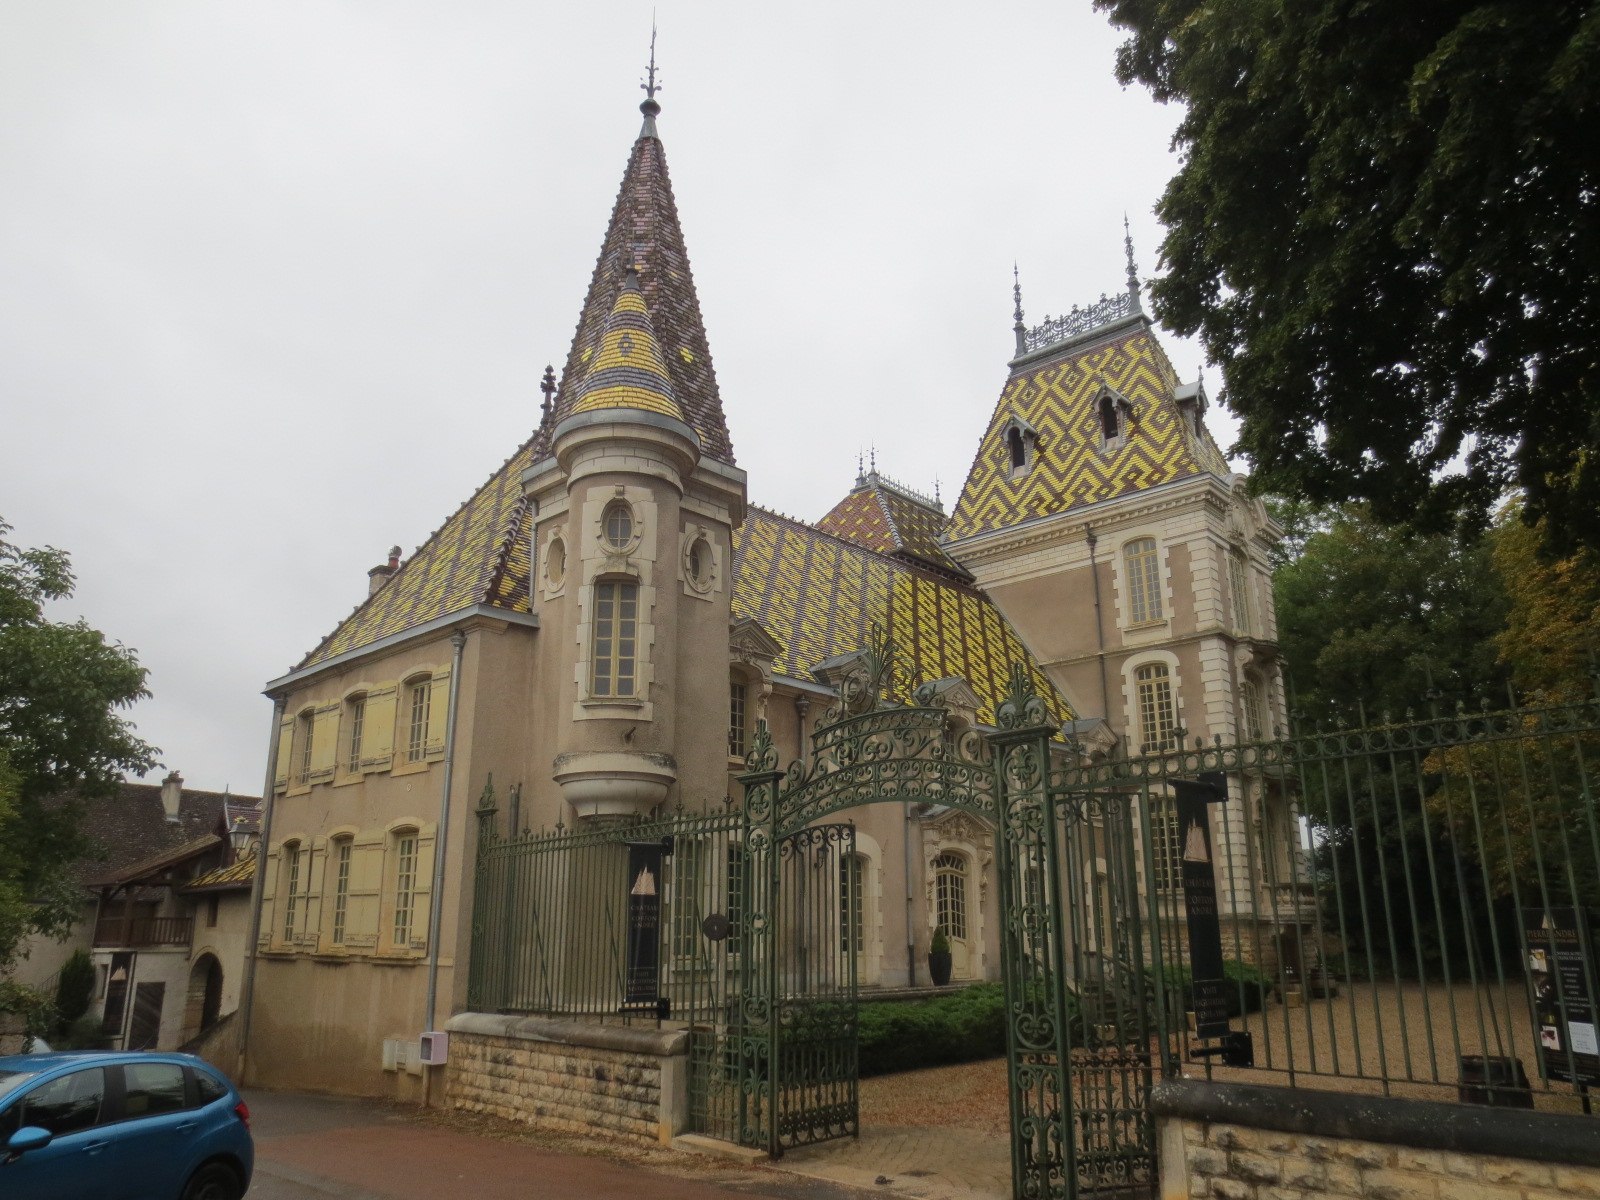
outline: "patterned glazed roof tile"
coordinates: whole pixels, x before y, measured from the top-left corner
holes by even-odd
[[[682,421],[684,416],[674,397],[672,386],[634,271],[628,270],[601,338],[597,352],[592,356],[572,409],[574,413],[620,408],[650,411]]]
[[[994,605],[976,590],[779,514],[751,506],[735,537],[733,617],[754,619],[783,646],[776,669],[793,677],[808,678],[817,663],[867,646],[873,626],[881,627],[903,652],[917,683],[956,676],[966,679],[980,699],[979,720],[991,723],[1006,691],[1011,663],[1022,662],[1056,722],[1070,719],[1073,712]]]
[[[920,497],[874,471],[858,477],[855,488],[817,523],[817,529],[881,553],[905,557],[966,578],[968,574],[945,554],[938,541],[949,520],[936,502]]]
[[[557,421],[577,410],[589,361],[595,356],[613,307],[616,290],[628,267],[638,267],[639,284],[670,380],[672,394],[685,420],[700,438],[702,454],[732,465],[734,458],[661,141],[648,129],[634,144],[563,372],[554,412]]]
[[[520,473],[547,454],[547,432],[543,427],[490,477],[399,569],[378,592],[368,597],[296,666],[299,670],[479,602],[521,613],[531,612],[529,589],[530,555],[528,528],[529,506],[522,492]]]
[[[219,890],[248,887],[253,884],[257,866],[257,858],[251,855],[230,865],[217,868],[197,876],[183,887],[183,891]]]
[[[1014,369],[999,398],[945,535],[948,542],[1207,471],[1227,476],[1227,464],[1207,433],[1196,434],[1183,419],[1174,398],[1178,377],[1147,324],[1128,333]],[[1132,403],[1136,412],[1121,446],[1108,452],[1102,448],[1097,400],[1104,384]],[[1027,473],[1014,480],[1004,430],[1014,416],[1037,432],[1036,461]]]

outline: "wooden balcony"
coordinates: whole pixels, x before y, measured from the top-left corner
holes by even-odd
[[[96,925],[93,943],[95,947],[119,947],[134,948],[189,945],[192,937],[193,919],[189,917],[134,917],[131,923],[121,916],[102,917]]]

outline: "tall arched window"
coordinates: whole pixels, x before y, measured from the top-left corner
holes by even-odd
[[[294,777],[296,784],[307,785],[310,777],[315,718],[314,711],[308,708],[300,713],[296,721],[294,748]]]
[[[591,695],[597,697],[631,697],[635,695],[638,585],[630,582],[606,581],[595,584],[591,684]]]
[[[366,696],[363,692],[347,698],[345,716],[345,766],[347,773],[354,774],[360,772],[364,735]]]
[[[429,718],[432,683],[431,677],[424,676],[407,681],[408,715],[406,746],[406,757],[408,762],[421,762],[425,758],[429,732]]]
[[[1161,619],[1163,614],[1159,560],[1156,541],[1153,537],[1142,537],[1129,542],[1124,549],[1124,560],[1129,599],[1129,617],[1133,625]]]
[[[393,838],[395,862],[392,942],[396,950],[409,949],[415,921],[415,904],[418,879],[418,833],[414,828],[396,831]]]
[[[1229,551],[1229,579],[1234,621],[1234,627],[1238,632],[1247,634],[1251,632],[1251,608],[1249,590],[1248,565],[1245,555],[1237,550]]]
[[[965,857],[952,852],[944,852],[935,857],[932,864],[935,880],[935,923],[951,938],[965,939],[967,935],[967,870]]]
[[[730,681],[729,725],[728,750],[730,757],[743,758],[746,753],[746,741],[748,686],[742,679],[735,678]]]
[[[860,854],[846,854],[839,859],[840,950],[842,954],[862,954],[865,944],[865,931],[862,892],[864,876],[864,860]]]
[[[1176,732],[1177,724],[1169,669],[1165,663],[1149,663],[1137,668],[1135,672],[1137,709],[1143,752],[1156,752],[1176,747]]]
[[[353,849],[353,839],[347,835],[333,841],[333,867],[335,878],[331,944],[343,945],[345,941],[348,907],[351,864]]]
[[[1241,713],[1241,728],[1245,741],[1260,741],[1263,735],[1264,725],[1261,700],[1261,688],[1253,677],[1248,676],[1240,683],[1239,694]]]
[[[297,928],[302,872],[302,849],[298,842],[285,843],[282,851],[285,899],[282,937],[285,942],[292,942]]]

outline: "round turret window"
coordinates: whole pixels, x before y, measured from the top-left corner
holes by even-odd
[[[625,549],[631,544],[634,534],[634,527],[631,509],[624,501],[614,501],[604,510],[603,521],[604,537],[608,545],[615,549]]]

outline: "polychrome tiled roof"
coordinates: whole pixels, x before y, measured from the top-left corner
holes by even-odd
[[[994,411],[944,538],[949,542],[1034,518],[1053,514],[1206,471],[1227,476],[1227,464],[1207,433],[1194,434],[1172,399],[1179,380],[1148,325],[1142,322],[1128,332],[1014,368]],[[1121,446],[1107,453],[1102,447],[1097,399],[1104,384],[1131,402],[1136,412]],[[1025,475],[1013,481],[1005,430],[1014,416],[1037,433],[1035,464]]]
[[[701,454],[732,465],[734,458],[661,141],[648,130],[634,144],[564,368],[554,410],[557,422],[576,410],[590,359],[594,357],[626,269],[637,266],[640,287],[670,377],[673,395],[686,421],[701,439]]]
[[[1023,662],[1056,722],[1068,719],[1074,714],[990,600],[971,588],[776,513],[751,506],[742,527],[735,533],[733,618],[752,618],[783,647],[775,669],[796,678],[811,678],[814,667],[828,659],[867,647],[874,626],[880,627],[901,648],[916,683],[958,676],[970,684],[980,700],[979,720],[990,723],[1005,693],[1012,662]]]
[[[526,468],[547,455],[548,434],[542,427],[424,542],[375,595],[369,596],[296,666],[301,669],[480,602],[522,613],[531,611],[529,592],[531,549],[526,523],[530,515],[519,477]]]
[[[592,355],[571,411],[579,413],[608,409],[640,409],[683,421],[683,414],[674,397],[672,386],[635,273],[629,270],[618,294],[596,352]]]
[[[197,876],[184,886],[184,891],[221,890],[251,886],[254,880],[258,860],[252,856],[243,858],[232,864],[217,868]]]
[[[878,474],[875,467],[870,473],[858,476],[854,489],[817,523],[818,529],[882,553],[906,557],[964,577],[967,573],[947,556],[937,541],[949,519],[935,501],[920,496]]]

